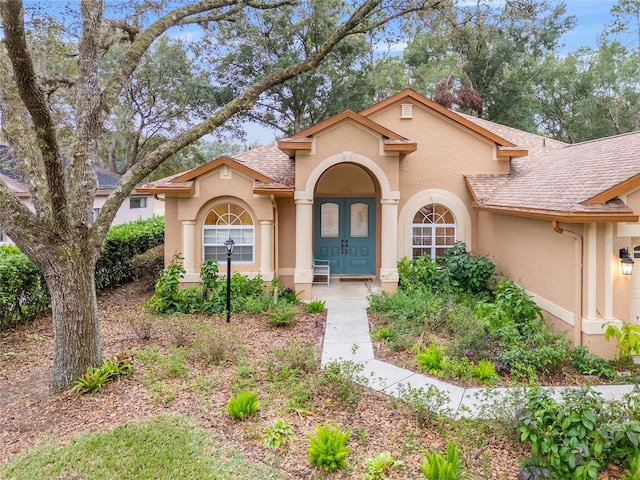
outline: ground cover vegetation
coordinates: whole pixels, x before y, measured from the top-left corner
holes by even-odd
[[[240,302],[229,326],[223,314],[186,313],[188,309],[167,301],[174,313],[157,312],[159,290],[178,263],[171,264],[161,275],[152,292],[138,283],[99,296],[107,344],[113,353],[105,363],[77,380],[75,390],[56,394],[43,385],[52,358],[40,353],[50,348],[53,333],[45,317],[1,337],[0,414],[4,420],[1,477],[15,479],[75,477],[84,478],[231,478],[278,478],[434,478],[505,479],[527,474],[527,478],[593,478],[593,472],[605,472],[632,480],[640,414],[640,394],[631,395],[621,402],[608,402],[589,391],[557,402],[541,391],[514,393],[513,397],[488,399],[486,404],[502,415],[494,420],[451,419],[446,394],[434,388],[416,389],[405,385],[399,400],[368,390],[362,364],[346,359],[319,367],[324,321],[321,300],[310,302],[311,309],[298,302],[296,292],[264,285],[259,296],[271,297],[260,312],[242,313],[245,303]],[[283,325],[269,321],[269,311],[279,302],[298,307],[296,321]],[[204,282],[201,288],[182,297],[182,305],[191,305],[193,297],[208,298],[225,282]],[[483,282],[459,279],[449,273],[442,280],[447,289],[462,294],[461,284],[477,287]],[[464,246],[457,246],[456,270],[467,271]],[[488,279],[493,267],[483,259],[471,259]],[[487,304],[492,297],[478,291]],[[589,409],[595,414],[583,418],[582,413]],[[541,433],[548,431],[556,432],[551,439]],[[237,284],[251,284],[244,276]],[[255,284],[248,291],[260,290]]]
[[[403,365],[417,368],[438,377],[468,385],[474,383],[490,385],[531,384],[557,384],[593,382],[636,382],[640,370],[631,360],[631,354],[640,337],[634,328],[609,326],[607,337],[618,339],[618,359],[609,362],[588,352],[584,347],[571,348],[564,335],[553,333],[544,319],[540,309],[521,287],[510,280],[498,277],[493,264],[487,258],[471,256],[463,243],[458,243],[435,261],[424,257],[411,260],[405,258],[399,263],[400,287],[396,292],[375,294],[369,298],[373,337],[378,341],[379,354],[400,357]]]

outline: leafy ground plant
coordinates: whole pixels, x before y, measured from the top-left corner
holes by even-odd
[[[346,458],[350,450],[345,446],[351,433],[342,431],[338,427],[325,424],[325,425],[317,425],[316,434],[309,437],[309,446],[307,450],[310,463],[321,468],[326,472],[331,472],[336,470],[345,468],[347,464]]]
[[[366,472],[363,477],[363,480],[384,480],[387,478],[386,474],[396,467],[402,465],[402,461],[395,460],[389,452],[384,452],[372,458],[367,458],[364,463],[365,463]]]
[[[433,421],[439,420],[444,417],[451,416],[451,410],[448,406],[450,399],[448,395],[433,385],[428,385],[427,388],[414,388],[409,384],[405,386],[400,383],[398,391],[399,398],[404,401],[412,412],[416,423],[423,425]]]
[[[232,418],[236,420],[244,420],[248,417],[256,413],[260,410],[260,404],[258,400],[257,393],[254,391],[242,391],[230,399],[227,405],[227,411]]]
[[[453,443],[449,443],[446,448],[446,457],[436,452],[429,453],[425,450],[425,459],[420,468],[425,479],[430,480],[458,480],[460,473],[460,464],[457,446]]]
[[[263,446],[270,450],[275,450],[288,445],[292,442],[295,436],[291,425],[285,419],[276,419],[271,421],[264,431],[262,437]]]
[[[308,313],[319,313],[323,311],[325,309],[326,301],[322,300],[316,300],[318,299],[308,302],[306,308]]]
[[[71,391],[79,395],[86,393],[97,393],[107,381],[119,378],[126,375],[131,375],[133,371],[130,354],[123,352],[107,360],[100,367],[90,367],[85,374],[74,382]]]

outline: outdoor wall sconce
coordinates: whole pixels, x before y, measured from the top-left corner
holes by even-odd
[[[623,248],[619,250],[619,255],[621,266],[621,270],[623,275],[631,275],[634,263],[633,259],[631,257],[627,248]]]
[[[235,242],[229,237],[224,243],[227,252],[227,256],[226,291],[226,314],[227,312],[226,321],[228,323],[230,323],[230,312],[231,304],[230,306],[231,274],[231,255],[233,252]]]

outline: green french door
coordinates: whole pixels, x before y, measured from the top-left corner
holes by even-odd
[[[314,228],[314,258],[330,260],[331,274],[373,274],[375,269],[375,198],[317,198],[314,202],[315,217]]]

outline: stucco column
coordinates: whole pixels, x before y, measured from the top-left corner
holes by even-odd
[[[182,220],[182,235],[183,257],[184,257],[183,264],[187,275],[195,273],[195,220]]]
[[[597,298],[597,271],[596,267],[597,263],[597,226],[594,222],[587,225],[587,257],[586,261],[587,267],[587,315],[586,320],[597,320],[597,306],[596,302]]]
[[[398,211],[399,199],[381,199],[381,252],[380,273],[379,278],[383,289],[385,283],[396,286],[398,281],[397,258],[397,241]]]
[[[274,277],[274,268],[273,255],[274,249],[273,220],[259,220],[260,228],[260,233],[261,237],[260,244],[260,274],[265,281],[271,281]]]
[[[603,277],[604,281],[604,320],[609,321],[614,319],[613,309],[614,305],[613,285],[614,279],[614,269],[613,234],[614,230],[613,223],[606,223],[605,227],[604,250],[603,248],[604,258],[604,273]]]
[[[310,286],[313,280],[312,262],[313,236],[313,198],[295,198],[296,210],[296,243],[294,281],[297,290],[305,290],[310,296]]]

